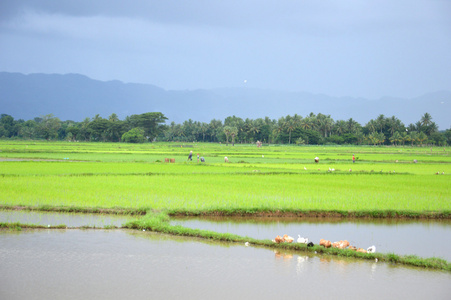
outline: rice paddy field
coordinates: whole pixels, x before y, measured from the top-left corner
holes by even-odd
[[[0,202],[1,206],[50,207],[114,208],[137,210],[149,210],[192,213],[222,211],[231,212],[307,212],[311,211],[348,213],[389,212],[418,215],[433,213],[449,218],[451,210],[451,169],[450,148],[437,147],[307,146],[265,145],[259,149],[254,145],[232,145],[201,143],[186,144],[158,143],[136,144],[81,143],[25,141],[0,141]],[[193,151],[193,161],[187,161],[189,151]],[[197,154],[205,159],[205,163],[197,162]],[[175,159],[175,163],[165,163],[166,158]],[[352,154],[356,156],[356,162],[352,163]],[[230,163],[223,162],[226,155]],[[319,157],[319,163],[314,162],[315,157]]]

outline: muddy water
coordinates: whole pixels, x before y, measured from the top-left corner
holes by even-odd
[[[239,244],[225,244],[180,237],[172,237],[148,232],[121,230],[25,230],[18,232],[0,230],[0,299],[195,299],[282,299],[288,297],[315,299],[333,298],[338,299],[351,299],[355,297],[374,299],[448,299],[451,295],[451,273],[395,266],[389,264],[347,259],[300,255],[291,253],[276,253],[268,249],[249,247]]]
[[[127,221],[137,217],[133,217],[121,215],[86,214],[78,213],[65,213],[24,211],[0,210],[0,222],[10,222],[8,223],[17,222],[26,224],[45,225],[50,225],[54,226],[64,224],[69,227],[88,226],[94,227],[115,226],[119,227]]]
[[[287,234],[297,239],[298,235],[309,238],[313,243],[318,243],[321,238],[333,241],[347,240],[354,245],[365,249],[375,244],[377,252],[388,253],[394,253],[404,255],[416,255],[422,257],[439,257],[451,261],[451,221],[387,220],[356,220],[305,218],[290,219],[256,218],[252,219],[246,218],[179,218],[171,223],[186,227],[210,230],[218,232],[226,232],[259,239],[273,239],[278,235]]]

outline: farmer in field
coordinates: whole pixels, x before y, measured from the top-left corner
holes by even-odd
[[[355,162],[355,155],[353,153],[352,160],[354,164]]]
[[[199,152],[197,155],[197,163],[199,163]]]
[[[190,151],[188,158],[188,160],[192,161],[192,151]]]

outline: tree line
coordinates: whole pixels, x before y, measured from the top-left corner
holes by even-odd
[[[127,142],[136,143],[158,141],[191,142],[251,143],[257,142],[281,144],[308,144],[312,145],[329,144],[382,145],[435,145],[440,146],[451,145],[451,128],[441,132],[429,113],[425,113],[417,123],[406,126],[395,116],[387,117],[382,114],[362,125],[351,118],[347,120],[335,120],[329,115],[311,113],[304,117],[297,114],[282,117],[277,120],[268,117],[255,119],[243,119],[232,115],[222,120],[212,119],[209,123],[196,121],[190,119],[179,124],[173,122],[165,124],[167,119],[162,112],[148,112],[143,114],[127,116],[123,121],[114,113],[107,118],[103,118],[98,115],[92,118],[85,118],[82,122],[69,121],[62,121],[51,114],[37,117],[32,120],[16,120],[10,115],[2,114],[0,118],[0,138],[19,139],[32,139],[111,142]]]

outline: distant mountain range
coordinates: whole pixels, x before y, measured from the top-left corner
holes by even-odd
[[[228,116],[234,115],[238,117],[255,119],[267,116],[274,120],[283,116],[297,114],[304,117],[311,112],[329,115],[335,120],[345,120],[352,118],[364,126],[371,119],[375,119],[380,113],[388,117],[394,115],[406,125],[417,122],[425,112],[429,112],[441,130],[451,128],[451,91],[440,91],[409,99],[386,97],[376,100],[347,97],[332,97],[320,94],[314,94],[303,92],[287,92],[271,90],[246,88],[227,88],[203,90],[167,90],[148,84],[124,83],[120,81],[98,81],[79,74],[27,74],[0,72],[0,114],[8,114],[17,119],[29,120],[42,115],[52,114],[62,120],[80,121],[87,117],[91,118],[98,114],[105,118],[115,112],[121,120],[127,116],[149,112],[161,112],[169,119],[167,124],[173,121],[180,123],[186,120],[209,122],[213,119],[223,120]]]

